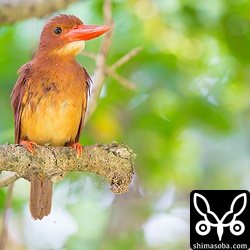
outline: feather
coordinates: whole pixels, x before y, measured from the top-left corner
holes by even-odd
[[[18,73],[22,73],[21,74],[19,77],[11,94],[11,105],[13,109],[14,113],[15,125],[15,143],[19,143],[20,131],[20,125],[21,121],[20,119],[22,112],[24,104],[23,103],[23,99],[27,86],[27,81],[29,73],[29,68],[30,62],[29,62],[25,64],[18,70]]]
[[[45,216],[49,215],[51,211],[52,191],[52,182],[47,180],[42,181],[38,178],[32,181],[31,180],[30,196],[30,200],[29,204],[30,212],[33,218],[36,219],[40,219],[40,220]]]

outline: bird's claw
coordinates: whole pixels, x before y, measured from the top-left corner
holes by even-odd
[[[78,142],[77,143],[73,143],[71,146],[76,149],[77,155],[78,158],[82,153],[83,151],[83,149],[82,145]]]
[[[37,145],[35,142],[22,140],[20,142],[21,145],[25,146],[32,155],[34,155],[35,151],[36,150],[32,147],[34,146],[38,146]]]

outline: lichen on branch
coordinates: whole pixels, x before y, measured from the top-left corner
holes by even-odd
[[[8,171],[15,172],[20,177],[30,181],[36,176],[42,176],[47,179],[56,182],[64,178],[65,174],[70,171],[87,172],[92,172],[100,176],[109,182],[111,186],[110,189],[113,193],[120,194],[126,192],[132,180],[132,177],[134,173],[134,163],[135,153],[123,143],[112,142],[108,144],[95,144],[91,146],[84,146],[82,155],[77,156],[75,149],[71,147],[65,147],[39,146],[35,147],[35,154],[31,155],[26,148],[18,144],[6,144],[0,146],[0,171]]]

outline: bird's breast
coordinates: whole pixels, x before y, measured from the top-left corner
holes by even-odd
[[[72,81],[44,78],[39,85],[35,84],[30,85],[25,97],[27,99],[24,106],[21,118],[21,138],[26,138],[29,140],[41,145],[48,143],[54,146],[61,146],[70,141],[74,141],[80,124],[83,113],[86,108],[86,89],[83,81]]]

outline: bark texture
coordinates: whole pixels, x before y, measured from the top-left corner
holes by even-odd
[[[135,155],[132,150],[122,143],[113,142],[109,144],[95,144],[91,146],[83,147],[83,154],[77,157],[75,149],[68,147],[62,147],[40,146],[35,147],[35,154],[31,155],[23,145],[13,144],[7,144],[0,146],[0,171],[7,171],[16,172],[18,176],[27,180],[30,181],[36,176],[41,176],[49,180],[56,182],[64,178],[65,174],[70,171],[87,172],[92,172],[100,176],[109,182],[111,186],[110,189],[113,193],[120,194],[126,192],[132,180],[132,177],[134,173],[134,163]]]

